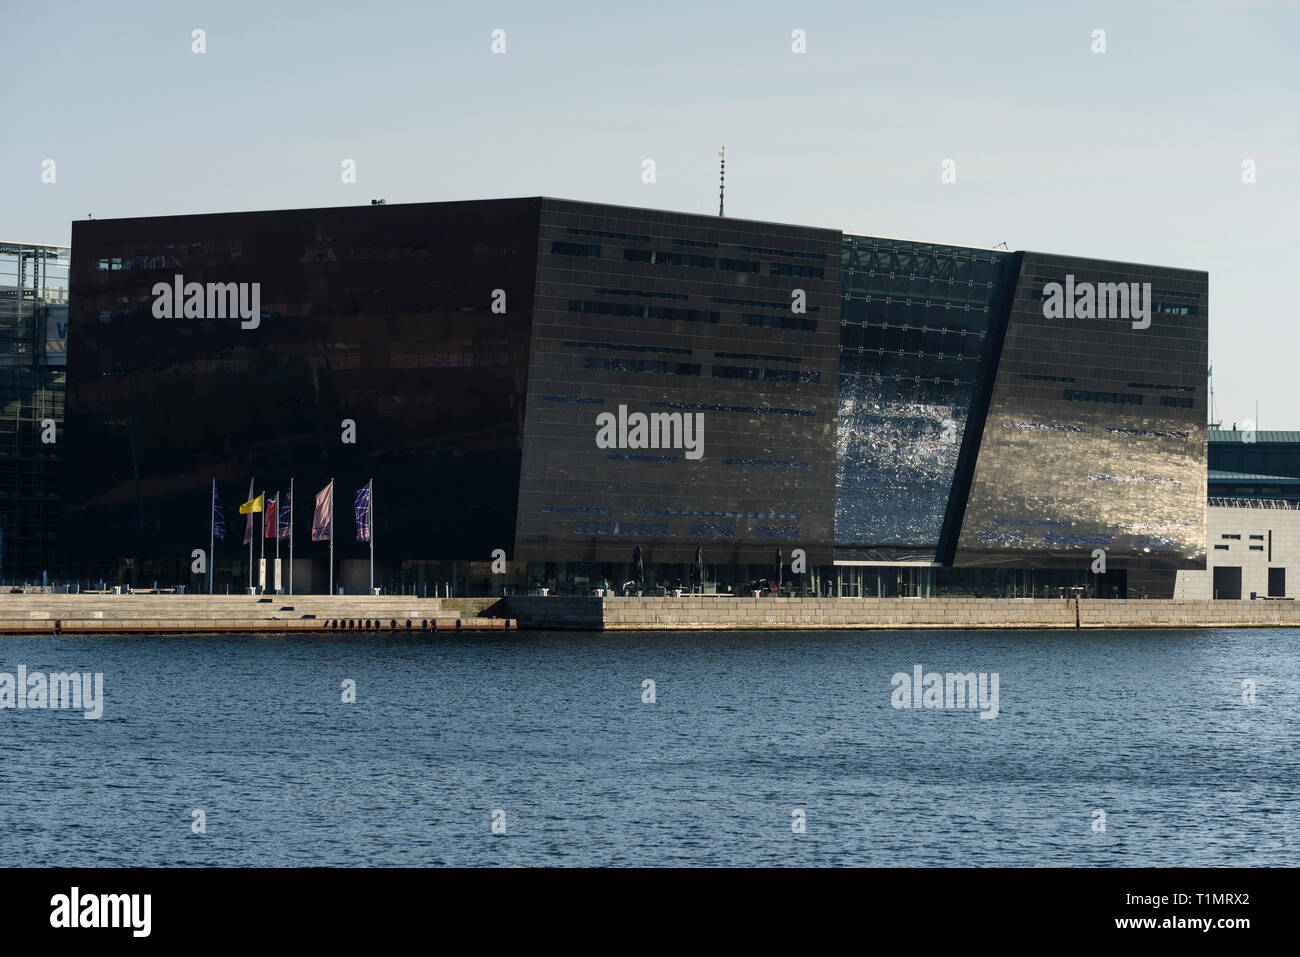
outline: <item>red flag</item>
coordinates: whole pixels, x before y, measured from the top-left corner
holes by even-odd
[[[275,538],[277,523],[276,518],[278,510],[278,493],[275,498],[267,500],[264,515],[263,526],[263,538]]]
[[[311,534],[312,541],[327,541],[332,539],[333,500],[333,479],[329,484],[317,494]]]

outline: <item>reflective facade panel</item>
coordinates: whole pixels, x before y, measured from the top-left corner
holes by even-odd
[[[954,560],[956,565],[1013,565],[1026,568],[1089,567],[1095,548],[1105,551],[1108,564],[1133,571],[1203,567],[1205,552],[1206,467],[1207,273],[1201,272],[1028,253],[1023,258]],[[1044,314],[1071,293],[1075,316]],[[1149,316],[1136,317],[1137,296],[1144,294],[1150,288]],[[1114,317],[1127,305],[1130,317],[1096,318],[1102,307]],[[1120,294],[1126,288],[1133,298],[1126,304]],[[1051,283],[1062,287],[1058,301]]]

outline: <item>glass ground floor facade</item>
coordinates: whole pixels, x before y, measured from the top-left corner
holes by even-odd
[[[1075,597],[1086,598],[1167,597],[1163,580],[1149,580],[1131,589],[1124,569],[1100,576],[1083,569],[946,568],[933,565],[899,564],[813,566],[806,574],[791,575],[787,558],[779,577],[774,565],[704,565],[702,589],[690,565],[648,566],[644,581],[637,585],[631,564],[530,563],[525,573],[526,586],[531,592],[543,587],[556,594],[589,594],[596,588],[610,587],[616,595],[640,590],[651,594],[679,589],[689,593],[748,595],[757,590],[766,595],[872,598],[914,597],[1043,598]],[[1172,589],[1174,572],[1167,573],[1167,589]]]
[[[1175,571],[1139,576],[1120,569],[1101,576],[1084,569],[955,568],[934,565],[861,563],[811,566],[805,573],[792,573],[789,554],[783,556],[779,572],[774,555],[769,563],[743,564],[704,563],[702,576],[691,563],[649,563],[639,578],[633,562],[574,562],[510,561],[499,571],[491,561],[375,561],[373,572],[366,558],[336,560],[332,582],[336,593],[365,594],[373,587],[384,593],[436,597],[483,597],[531,594],[592,595],[599,589],[613,595],[667,595],[679,589],[686,594],[806,597],[879,598],[911,597],[1042,598],[1172,598]],[[292,583],[287,550],[281,553],[278,578],[274,553],[253,558],[217,559],[211,577],[192,573],[186,563],[172,560],[145,561],[91,570],[89,576],[52,576],[47,583],[53,586],[92,589],[122,584],[138,589],[183,589],[191,593],[245,594],[251,587],[261,594],[327,594],[331,583],[328,560],[321,557],[294,557]]]

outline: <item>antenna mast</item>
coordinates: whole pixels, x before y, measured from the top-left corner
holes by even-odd
[[[1212,363],[1208,370],[1209,382],[1209,427],[1215,429],[1221,428],[1222,422],[1218,419],[1213,386],[1213,380]]]
[[[720,182],[719,205],[719,216],[723,218],[724,214],[725,180],[725,144],[717,155],[720,157]]]

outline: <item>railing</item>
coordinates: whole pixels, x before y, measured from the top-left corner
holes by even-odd
[[[1300,502],[1276,499],[1234,498],[1223,497],[1209,497],[1208,504],[1213,507],[1295,510],[1300,508]]]

